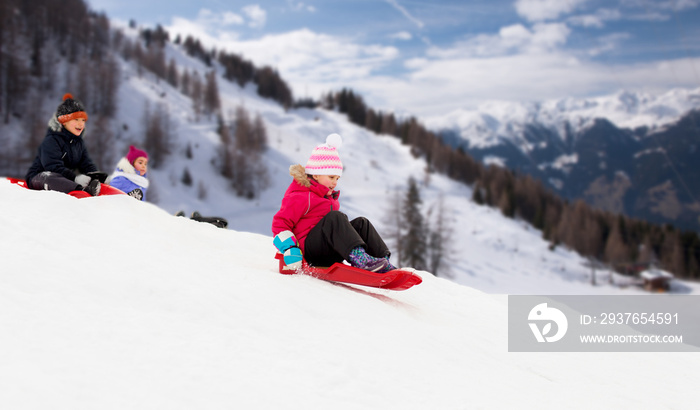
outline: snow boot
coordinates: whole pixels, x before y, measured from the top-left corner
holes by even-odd
[[[394,270],[398,269],[397,267],[391,264],[389,256],[385,256],[385,258],[387,262],[387,266],[384,268],[376,272],[379,273],[385,273]]]
[[[199,222],[203,222],[212,224],[220,228],[226,229],[228,225],[228,221],[224,218],[213,216],[215,217],[206,217],[201,215],[198,211],[194,211],[191,216],[191,219]]]
[[[94,179],[90,181],[87,186],[83,188],[83,192],[84,191],[88,193],[92,196],[98,196],[100,192],[101,184],[99,180],[98,179]]]
[[[376,258],[366,253],[365,249],[359,246],[351,250],[348,260],[352,266],[369,271],[373,272],[377,272],[382,270],[386,268],[389,263],[387,259],[381,258]]]

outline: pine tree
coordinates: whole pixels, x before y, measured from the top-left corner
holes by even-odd
[[[216,71],[213,70],[205,76],[205,82],[203,97],[203,109],[207,116],[217,112],[220,108],[221,104],[220,100],[219,91],[216,79]]]
[[[201,114],[203,110],[204,87],[199,73],[195,71],[191,76],[190,95],[193,105],[193,109],[195,116],[195,121],[199,121]]]
[[[147,104],[145,108],[144,119],[145,128],[144,147],[149,154],[149,164],[154,168],[161,164],[165,157],[171,153],[171,143],[168,138],[170,134],[170,127],[171,129],[169,114],[166,106],[161,104],[157,105],[155,112],[151,113],[150,106]]]
[[[402,245],[403,229],[404,231],[402,200],[400,190],[395,190],[389,202],[389,205],[385,213],[385,225],[389,227],[388,234],[384,236],[389,243],[390,250],[392,248],[392,256],[395,262],[398,266],[402,266]]]
[[[174,59],[172,58],[171,58],[168,65],[166,77],[166,81],[172,86],[175,88],[178,88],[178,82],[179,84],[178,77],[178,72],[177,65]]]
[[[604,252],[605,259],[608,263],[617,264],[621,264],[628,263],[630,256],[623,239],[619,223],[614,223],[610,234],[607,239]]]
[[[235,147],[234,140],[231,134],[230,128],[226,123],[220,114],[218,117],[218,125],[217,132],[219,135],[221,142],[219,150],[220,170],[222,175],[228,179],[232,179],[234,174],[234,167],[233,163],[236,149]]]
[[[87,141],[94,162],[98,169],[103,170],[109,169],[113,166],[114,152],[114,134],[110,125],[110,121],[104,116],[99,116],[94,123],[88,130],[89,134]]]
[[[449,260],[448,258],[451,253],[451,246],[454,232],[448,219],[448,211],[445,207],[444,198],[441,196],[437,202],[432,224],[429,230],[428,247],[428,270],[436,276],[449,276]],[[433,210],[431,209],[430,215]]]
[[[182,183],[187,186],[191,186],[193,182],[193,180],[188,168],[186,167],[185,166],[181,180]]]
[[[191,77],[189,72],[190,71],[186,69],[182,75],[180,81],[180,89],[182,93],[189,96],[191,92]]]
[[[427,251],[426,226],[421,211],[422,201],[420,197],[420,193],[414,178],[410,177],[408,182],[409,186],[404,202],[403,213],[403,221],[407,230],[402,239],[402,257],[407,265],[419,270],[424,270],[427,268],[425,255]]]

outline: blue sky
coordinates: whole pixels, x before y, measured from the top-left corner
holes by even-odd
[[[474,109],[486,101],[541,101],[556,98],[607,95],[623,89],[660,93],[676,87],[697,88],[700,82],[700,0],[443,0],[439,1],[417,0],[267,0],[261,1],[187,0],[87,0],[93,10],[105,12],[110,19],[125,22],[131,20],[150,28],[159,23],[173,35],[193,35],[206,45],[239,54],[259,65],[271,65],[277,69],[293,89],[295,97],[319,98],[322,93],[348,86],[362,95],[371,107],[426,117],[443,114],[456,109]]]

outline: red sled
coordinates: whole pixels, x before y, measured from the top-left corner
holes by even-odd
[[[101,183],[100,194],[99,192],[98,196],[112,195],[126,195],[125,193],[117,188]],[[25,180],[14,178],[7,177],[6,179],[11,183],[29,189],[27,185]],[[89,193],[82,191],[72,191],[67,194],[77,198],[81,198],[92,197]]]
[[[413,272],[408,270],[397,269],[384,273],[378,273],[372,272],[340,263],[335,263],[331,266],[327,268],[313,267],[308,265],[305,260],[302,260],[302,266],[299,270],[289,269],[284,262],[283,255],[277,251],[275,257],[279,262],[279,272],[283,274],[295,274],[299,273],[309,275],[316,278],[328,281],[345,283],[394,290],[405,290],[421,283],[423,278]]]

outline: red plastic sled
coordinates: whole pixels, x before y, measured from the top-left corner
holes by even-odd
[[[102,183],[101,185],[100,192],[98,196],[113,195],[126,195],[124,192],[114,187]],[[27,185],[25,180],[14,178],[9,177],[5,179],[7,179],[10,183],[21,186],[25,188],[29,189]],[[89,193],[82,191],[72,191],[67,194],[77,198],[81,198],[92,197]]]
[[[302,268],[298,270],[290,269],[284,264],[283,255],[277,251],[275,257],[279,262],[279,272],[283,274],[306,274],[323,280],[353,284],[378,288],[396,290],[405,290],[421,283],[423,278],[411,271],[398,269],[383,273],[377,273],[364,270],[340,263],[336,263],[328,268],[313,267],[308,265],[304,259]]]

